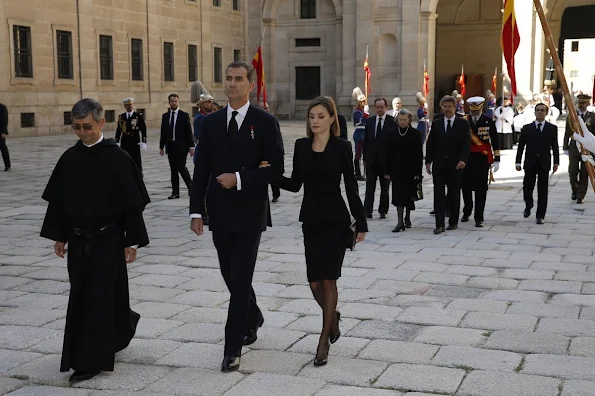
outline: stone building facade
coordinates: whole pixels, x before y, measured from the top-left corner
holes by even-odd
[[[126,0],[56,0],[52,3],[37,1],[1,0],[0,20],[4,22],[4,34],[0,35],[0,100],[8,106],[10,114],[10,132],[17,136],[57,134],[68,132],[68,112],[75,101],[82,97],[95,97],[103,103],[110,117],[122,111],[121,100],[129,96],[136,97],[136,109],[143,109],[149,126],[156,127],[167,106],[167,95],[172,92],[179,93],[183,110],[190,111],[189,86],[194,79],[201,80],[217,100],[223,102],[223,67],[236,58],[250,62],[262,39],[269,106],[279,118],[304,118],[309,99],[319,94],[335,97],[341,113],[350,116],[352,109],[351,89],[364,84],[363,63],[368,49],[372,78],[372,98],[400,96],[405,107],[415,108],[415,94],[421,90],[424,62],[430,75],[430,109],[434,103],[434,98],[457,88],[455,82],[463,64],[470,94],[482,94],[490,87],[495,68],[501,74],[503,63],[500,48],[501,0]],[[516,57],[518,91],[521,99],[541,89],[548,58],[539,22],[531,0],[516,0],[516,15],[522,41]],[[595,24],[587,24],[586,30],[576,30],[576,24],[564,22],[565,11],[570,8],[593,5],[593,0],[542,0],[556,43],[563,38],[595,37]],[[499,89],[509,81],[505,75],[498,83]]]

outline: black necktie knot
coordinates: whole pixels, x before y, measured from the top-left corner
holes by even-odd
[[[237,116],[238,112],[239,111],[232,111],[232,118],[236,119],[234,118]]]

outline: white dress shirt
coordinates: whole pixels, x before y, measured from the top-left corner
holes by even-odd
[[[535,120],[535,125],[536,129],[540,132],[543,132],[543,128],[544,128],[546,122],[545,120],[540,122],[540,121]],[[541,127],[539,126],[541,123]]]
[[[104,140],[104,136],[105,135],[101,134],[100,138],[94,143],[90,145],[89,145],[82,143],[87,147],[91,147],[103,141]],[[138,248],[138,245],[134,245],[129,247],[136,249]]]
[[[227,109],[227,126],[229,129],[229,124],[231,120],[233,111],[237,111],[238,113],[235,118],[236,122],[238,126],[238,132],[241,127],[250,106],[250,102],[248,102],[238,109],[233,109],[228,102]],[[238,191],[241,190],[241,181],[240,172],[236,171],[235,174],[237,182],[236,187]],[[189,218],[202,218],[202,214],[192,213]]]
[[[133,115],[133,111],[131,112],[126,112],[126,118],[128,119]]]
[[[452,121],[451,122],[451,129],[454,125],[455,119],[456,119],[456,115],[455,115],[450,118],[448,118],[444,117],[444,126],[445,132],[446,134],[448,124],[448,120]]]

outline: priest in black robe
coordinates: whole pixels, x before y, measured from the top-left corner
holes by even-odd
[[[61,365],[60,371],[76,370],[69,380],[75,382],[89,379],[103,371],[114,371],[114,354],[127,347],[135,333],[140,316],[130,309],[128,281],[126,264],[133,262],[136,258],[136,249],[147,245],[149,241],[142,214],[145,207],[150,201],[138,168],[132,158],[116,145],[114,139],[104,139],[102,131],[105,121],[103,108],[96,100],[86,98],[76,103],[72,109],[73,128],[80,140],[65,152],[58,161],[42,197],[49,203],[40,236],[56,241],[54,248],[56,255],[63,258],[68,250],[67,265],[71,287],[67,313]]]

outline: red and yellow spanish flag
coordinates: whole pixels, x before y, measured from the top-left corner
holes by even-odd
[[[261,91],[263,95],[263,104],[266,104],[267,102],[266,88],[265,81],[264,62],[263,62],[261,46],[259,46],[257,52],[254,57],[252,61],[252,65],[257,75],[257,101],[259,105],[260,103]]]
[[[423,96],[427,99],[428,93],[429,95],[429,74],[426,67],[426,66],[424,61],[424,77],[423,92]]]
[[[497,85],[497,68],[496,66],[495,71],[492,80],[492,84],[491,89],[493,94],[496,95]]]
[[[513,97],[517,95],[516,79],[515,72],[515,62],[514,57],[520,43],[520,37],[516,21],[514,4],[514,0],[505,0],[502,27],[501,42],[501,46],[507,66],[508,73],[511,83],[511,102],[513,101]]]
[[[459,78],[459,83],[461,92],[460,93],[463,97],[464,98],[466,94],[465,76],[464,73],[464,67],[462,64],[462,69],[461,74]]]
[[[366,51],[366,57],[364,63],[365,79],[365,83],[366,95],[370,94],[371,92],[370,77],[371,79],[371,71],[369,67],[368,58],[368,48]]]

